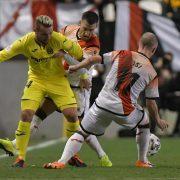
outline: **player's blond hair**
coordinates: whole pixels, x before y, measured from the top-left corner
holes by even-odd
[[[41,24],[47,27],[49,27],[53,26],[53,21],[49,16],[45,15],[39,15],[41,16],[37,16],[35,22],[37,24]]]
[[[141,42],[143,47],[148,47],[146,48],[151,49],[158,45],[158,41],[155,35],[156,34],[154,34],[150,32],[147,32],[143,34],[140,40]]]

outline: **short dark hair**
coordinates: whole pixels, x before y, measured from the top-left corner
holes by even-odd
[[[97,21],[99,20],[98,16],[95,12],[91,11],[87,11],[83,13],[82,16],[82,20],[85,20],[91,25],[99,22]]]

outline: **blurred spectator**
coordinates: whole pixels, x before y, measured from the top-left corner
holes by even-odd
[[[162,109],[167,109],[172,111],[176,111],[178,114],[178,115],[174,131],[173,132],[172,136],[180,136],[180,93],[180,72],[178,73],[174,73],[172,70],[171,65],[173,60],[173,56],[172,53],[168,52],[167,51],[161,59],[160,57],[155,66],[159,74],[159,92],[160,96],[159,107]]]
[[[180,0],[163,0],[162,3],[162,13],[163,15],[168,17],[172,19],[175,23],[179,31],[180,31]]]
[[[93,3],[95,7],[98,11],[100,20],[99,29],[99,36],[101,44],[101,54],[112,51],[114,46],[114,39],[115,27],[116,11],[115,0],[86,0],[90,3]]]
[[[168,69],[171,73],[172,72],[172,68],[171,65],[172,67],[173,54],[170,52],[166,52],[163,57],[158,58],[157,62],[153,64],[155,65],[154,66],[158,73],[162,68],[164,69]]]
[[[37,16],[42,15],[46,15],[52,18],[53,20],[53,28],[56,32],[58,30],[57,27],[58,27],[57,23],[56,8],[56,0],[32,0],[32,6],[31,4],[32,11],[33,25],[34,23],[34,22]]]
[[[163,15],[168,16],[170,18],[174,17],[173,16],[173,15],[178,16],[179,16],[180,10],[180,1],[178,0],[163,0],[162,3],[162,11]]]
[[[56,0],[57,2],[66,3],[75,3],[81,1],[79,0]]]

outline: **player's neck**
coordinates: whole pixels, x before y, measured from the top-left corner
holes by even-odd
[[[46,45],[48,45],[39,41],[35,38],[35,41],[38,45],[43,47],[44,49]]]
[[[142,54],[144,56],[149,59],[150,59],[151,55],[152,54],[148,52],[150,51],[144,50],[138,50],[138,53]]]

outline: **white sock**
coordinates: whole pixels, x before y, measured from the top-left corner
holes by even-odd
[[[90,135],[85,139],[87,140],[85,140],[90,147],[97,153],[99,158],[100,158],[105,155],[106,155],[106,154],[102,148],[99,142],[98,141],[97,137],[94,135]]]
[[[136,135],[136,140],[138,152],[138,160],[145,162],[147,162],[148,161],[147,156],[148,149],[150,137],[150,129],[148,128],[137,128]]]
[[[42,122],[42,119],[35,115],[34,115],[32,120],[30,128],[31,132],[32,133],[33,133],[37,131],[39,127]]]
[[[61,157],[58,161],[59,162],[66,164],[70,158],[74,156],[77,152],[79,152],[81,148],[84,141],[84,137],[81,135],[77,133],[76,133],[72,135],[68,140],[65,146],[63,153]]]

